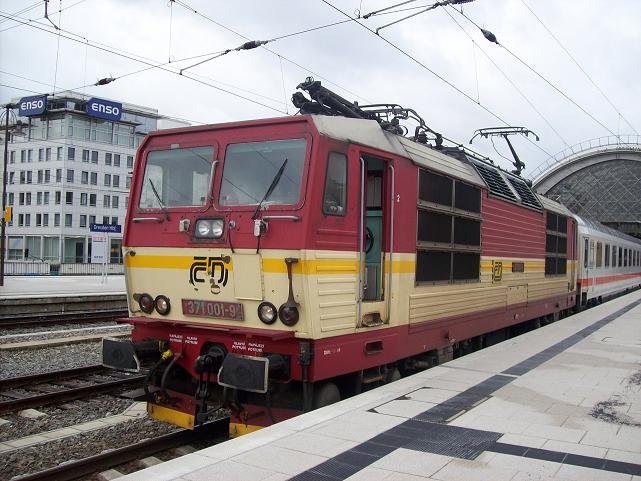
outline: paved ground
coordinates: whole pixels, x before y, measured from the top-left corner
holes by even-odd
[[[391,480],[490,481],[560,480],[595,481],[602,480],[641,481],[641,292],[635,292],[538,330],[421,373],[262,430],[118,479],[123,481],[146,480],[235,481],[324,480]]]
[[[0,298],[51,297],[95,295],[114,294],[125,294],[125,284],[124,275],[111,275],[106,277],[98,276],[4,276],[4,286],[0,288]]]

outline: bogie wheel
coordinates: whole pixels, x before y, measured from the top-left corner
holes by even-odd
[[[325,382],[314,387],[313,404],[313,409],[315,409],[329,405],[337,402],[341,400],[339,388],[334,383],[330,382]]]
[[[385,378],[386,383],[394,382],[400,380],[401,378],[401,374],[398,368],[393,368],[395,369],[390,370],[386,376],[386,380]]]

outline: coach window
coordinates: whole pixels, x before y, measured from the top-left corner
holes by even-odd
[[[610,246],[609,244],[605,244],[605,249],[604,254],[605,252],[604,267],[606,267],[606,268],[610,266]]]
[[[480,273],[480,245],[481,241],[480,230],[481,223],[480,214],[481,205],[480,188],[430,171],[419,170],[419,191],[417,221],[417,249],[416,282],[447,282],[478,281]]]
[[[616,268],[617,266],[617,246],[613,245],[612,248],[612,268]]]
[[[550,212],[546,212],[546,243],[545,276],[558,275],[565,275],[567,270],[567,217]],[[584,267],[587,267],[589,254],[588,251],[589,241],[587,237],[584,240]]]
[[[328,159],[323,202],[323,213],[328,215],[341,216],[345,216],[346,198],[347,160],[346,154],[331,152]]]
[[[618,249],[618,267],[622,267],[623,265],[623,249],[624,248],[620,247]]]
[[[596,247],[596,267],[598,268],[602,267],[602,257],[603,255],[602,244],[601,242],[597,242]]]

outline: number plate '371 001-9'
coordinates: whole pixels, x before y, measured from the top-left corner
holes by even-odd
[[[239,303],[234,303],[214,301],[182,299],[182,308],[183,314],[192,316],[218,318],[236,320],[244,320],[243,306]]]

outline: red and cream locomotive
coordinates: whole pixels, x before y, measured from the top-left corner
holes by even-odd
[[[403,372],[426,367],[493,341],[510,326],[542,318],[550,320],[575,307],[588,287],[579,274],[583,237],[577,232],[582,223],[563,206],[533,193],[526,181],[459,147],[444,147],[442,137],[429,129],[413,111],[396,106],[358,107],[309,80],[300,86],[312,99],[298,93],[293,99],[304,115],[161,131],[150,134],[139,148],[135,164],[124,242],[129,317],[123,320],[133,325],[132,341],[104,340],[103,364],[119,369],[139,370],[141,361],[148,360],[151,366],[143,387],[151,416],[192,429],[223,405],[232,411],[230,433],[238,435],[335,401],[374,384],[394,380]],[[639,258],[641,242],[626,238],[626,281],[618,289],[641,285]],[[414,118],[419,124],[413,137],[405,136],[398,119]]]

